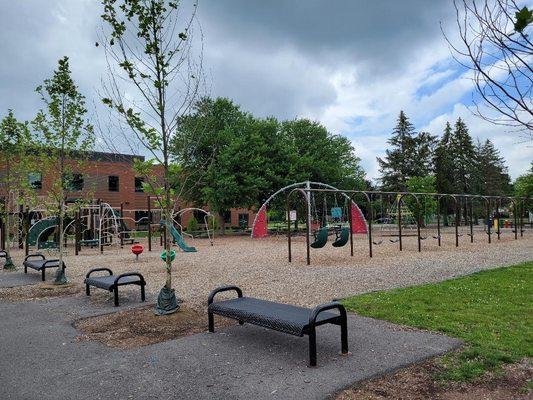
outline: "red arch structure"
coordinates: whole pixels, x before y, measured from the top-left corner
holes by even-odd
[[[263,238],[268,236],[268,229],[267,206],[276,196],[287,191],[288,190],[300,187],[311,189],[313,186],[323,188],[339,190],[330,185],[318,182],[305,181],[293,184],[282,188],[269,197],[263,204],[256,215],[252,228],[252,238]],[[352,199],[350,211],[351,215],[351,230],[353,234],[368,234],[368,226],[365,218],[362,212],[356,203]],[[339,191],[348,199],[349,199],[349,196]]]

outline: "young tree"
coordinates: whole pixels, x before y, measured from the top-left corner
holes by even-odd
[[[27,123],[18,121],[15,117],[12,110],[8,110],[8,115],[4,117],[0,123],[0,164],[3,170],[0,176],[0,184],[4,197],[4,202],[0,206],[2,209],[2,223],[5,227],[6,237],[6,246],[5,250],[7,254],[4,269],[16,269],[10,255],[11,213],[13,207],[17,204],[16,200],[21,192],[28,189],[27,181],[27,175],[30,170],[30,148],[31,144],[29,127]]]
[[[47,194],[55,204],[58,219],[59,241],[59,267],[56,274],[55,284],[67,284],[63,259],[62,245],[64,241],[64,222],[67,211],[66,206],[67,194],[71,190],[74,178],[74,169],[71,160],[81,160],[92,147],[94,142],[93,128],[86,118],[85,97],[80,93],[71,76],[68,56],[58,60],[58,68],[54,72],[52,77],[44,81],[43,85],[36,88],[46,106],[45,110],[40,110],[32,123],[35,130],[40,133],[41,157],[44,167],[52,174],[57,176]]]
[[[172,237],[169,228],[173,216],[174,202],[185,185],[192,184],[187,179],[174,177],[182,173],[181,167],[172,164],[171,144],[175,141],[188,140],[187,136],[175,139],[179,134],[183,116],[188,114],[196,102],[201,85],[201,56],[194,57],[192,36],[196,13],[196,1],[190,13],[179,2],[171,0],[103,0],[104,39],[102,43],[108,60],[109,80],[104,89],[105,97],[101,100],[115,112],[121,123],[129,128],[129,143],[139,142],[154,158],[145,164],[137,163],[138,170],[148,178],[146,182],[163,210],[166,234],[165,253],[170,256]],[[172,282],[172,258],[166,256],[166,281],[159,294],[155,312],[160,315],[176,312],[179,308]],[[161,169],[161,178],[149,179],[154,173],[152,165],[155,161]],[[194,148],[194,142],[188,142],[189,149]],[[116,62],[117,68],[111,64]]]
[[[533,110],[530,93],[533,89],[533,68],[531,64],[531,55],[533,51],[533,42],[530,35],[533,31],[532,12],[526,7],[521,8],[515,0],[454,0],[459,38],[459,42],[455,43],[445,35],[455,59],[463,66],[471,70],[474,87],[480,101],[497,115],[488,112],[476,102],[474,112],[479,116],[495,124],[511,126],[522,128],[522,132],[526,138],[533,141]]]

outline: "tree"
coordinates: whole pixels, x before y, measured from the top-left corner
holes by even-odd
[[[426,177],[434,170],[434,156],[436,147],[438,142],[437,137],[425,132],[420,132],[414,139],[414,154],[416,162],[413,162],[413,175],[417,177]]]
[[[273,118],[260,119],[242,110],[230,100],[222,98],[213,100],[206,98],[197,103],[192,114],[184,118],[181,127],[184,136],[192,137],[200,150],[191,155],[186,143],[173,142],[173,150],[176,161],[182,165],[185,175],[197,182],[200,189],[190,193],[189,200],[202,204],[209,204],[212,210],[223,212],[233,207],[258,208],[270,194],[282,187],[295,182],[308,180],[324,182],[339,187],[356,189],[365,187],[364,173],[355,154],[355,150],[348,139],[339,135],[333,135],[317,122],[303,119],[280,122]]]
[[[414,139],[415,131],[414,126],[410,123],[408,118],[403,111],[401,111],[391,137],[387,142],[392,146],[392,150],[387,149],[385,159],[377,158],[380,167],[381,177],[381,184],[384,189],[392,191],[405,191],[407,187],[406,182],[413,174],[413,166],[415,162],[415,146]]]
[[[8,110],[8,115],[4,117],[0,123],[0,164],[3,168],[3,172],[0,176],[0,186],[5,197],[2,206],[2,223],[5,227],[6,237],[6,260],[4,264],[4,269],[15,269],[10,254],[10,235],[11,231],[10,222],[10,215],[12,208],[16,205],[19,193],[29,189],[27,183],[27,175],[30,170],[30,158],[28,153],[31,143],[30,134],[28,123],[18,121],[15,117],[12,110]]]
[[[388,142],[393,148],[386,150],[386,155],[384,159],[379,158],[377,159],[380,166],[381,178],[381,185],[383,189],[393,191],[403,191],[407,190],[407,181],[412,177],[423,177],[428,175],[433,169],[433,161],[434,153],[437,142],[436,137],[426,132],[415,133],[415,128],[409,121],[405,113],[401,111],[395,128],[391,137]]]
[[[504,158],[500,154],[500,153],[489,139],[482,143],[478,141],[476,148],[476,174],[474,178],[475,193],[483,195],[496,195],[500,196],[509,194],[511,189],[510,178]]]
[[[186,17],[186,12],[175,0],[103,0],[104,11],[102,17],[105,25],[103,45],[108,61],[108,81],[104,88],[105,96],[102,100],[117,116],[122,126],[127,126],[129,130],[125,135],[129,143],[138,142],[151,154],[152,159],[145,163],[136,162],[136,169],[146,177],[146,184],[162,209],[165,221],[166,239],[164,244],[166,255],[170,254],[172,244],[170,230],[175,200],[186,186],[193,184],[183,176],[181,166],[172,163],[171,147],[172,143],[189,140],[185,135],[175,139],[180,133],[181,118],[190,112],[197,99],[201,84],[201,56],[194,57],[192,37],[197,5],[195,1],[192,10]],[[180,308],[172,284],[172,258],[166,256],[166,281],[159,294],[155,312],[159,315],[174,313]],[[156,162],[160,168],[162,176],[154,177],[153,169]],[[194,149],[194,143],[188,142],[189,149]],[[127,90],[128,96],[123,95]]]
[[[85,97],[80,93],[71,76],[68,56],[58,60],[58,67],[51,78],[45,79],[44,83],[36,88],[36,92],[40,94],[42,100],[46,106],[45,110],[40,110],[32,123],[34,129],[42,135],[38,138],[42,147],[41,156],[43,166],[53,174],[57,173],[57,177],[48,193],[55,205],[58,219],[59,241],[59,267],[56,274],[55,283],[60,284],[67,283],[61,248],[64,241],[64,222],[66,214],[66,196],[71,189],[75,178],[72,164],[66,160],[82,160],[84,156],[92,147],[94,143],[93,127],[86,119]]]
[[[435,181],[435,188],[438,193],[452,193],[454,189],[454,181],[451,173],[453,166],[453,157],[451,151],[452,129],[450,123],[447,121],[444,132],[435,150],[433,163],[434,167]]]
[[[454,0],[459,38],[459,43],[455,43],[444,34],[454,57],[462,66],[468,68],[472,73],[472,80],[480,102],[474,98],[474,112],[482,118],[495,124],[522,128],[526,138],[533,141],[533,109],[531,99],[531,93],[533,89],[533,68],[531,64],[531,55],[533,51],[533,43],[530,37],[533,25],[530,11],[525,7],[521,9],[514,0]],[[481,102],[489,109],[496,112],[496,116],[480,107]]]
[[[466,125],[462,119],[459,117],[455,124],[455,128],[450,140],[450,151],[453,162],[452,168],[450,172],[453,179],[453,193],[458,193],[462,194],[473,193],[474,183],[474,179],[476,171],[476,154],[472,138],[469,133]]]
[[[437,200],[431,196],[427,195],[418,195],[418,203],[410,196],[404,197],[404,201],[412,211],[415,218],[417,219],[420,226],[425,226],[427,219],[431,216],[435,214],[437,207]],[[423,177],[412,177],[407,182],[407,191],[415,193],[435,193],[436,186],[435,188],[436,178],[432,175],[428,175]]]
[[[533,198],[533,161],[531,167],[528,173],[522,175],[517,178],[514,183],[514,192],[515,196],[524,197],[528,197],[530,202]]]

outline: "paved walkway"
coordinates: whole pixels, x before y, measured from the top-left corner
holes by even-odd
[[[39,301],[0,304],[0,384],[3,399],[177,399],[322,399],[358,381],[402,367],[451,350],[459,345],[459,341],[445,336],[410,330],[387,323],[353,315],[349,315],[349,341],[351,356],[340,356],[340,334],[337,326],[323,326],[318,329],[318,368],[306,368],[308,338],[299,338],[248,325],[226,328],[213,334],[205,333],[126,351],[111,349],[97,342],[76,342],[77,331],[72,326],[73,320],[81,317],[115,311],[111,306],[96,307],[83,298],[71,297]]]

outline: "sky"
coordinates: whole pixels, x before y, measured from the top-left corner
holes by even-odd
[[[352,142],[369,179],[377,179],[379,174],[376,158],[383,155],[400,110],[404,110],[417,130],[441,135],[446,121],[454,122],[459,117],[465,120],[473,138],[492,140],[506,159],[513,179],[528,170],[533,157],[533,144],[524,143],[519,135],[506,127],[493,125],[474,116],[470,110],[473,86],[466,72],[453,60],[440,28],[454,38],[454,11],[451,0],[374,0],[277,0],[261,1],[239,0],[199,0],[198,19],[203,35],[204,68],[207,81],[206,95],[231,98],[244,109],[260,117],[273,116],[280,119],[308,118],[322,122],[332,133],[346,135]],[[106,66],[102,49],[95,46],[101,26],[101,6],[97,0],[30,0],[20,1],[0,0],[0,55],[0,117],[12,108],[19,119],[32,119],[42,103],[34,88],[51,75],[59,58],[66,55],[70,58],[73,75],[89,104],[99,104],[99,93]]]

